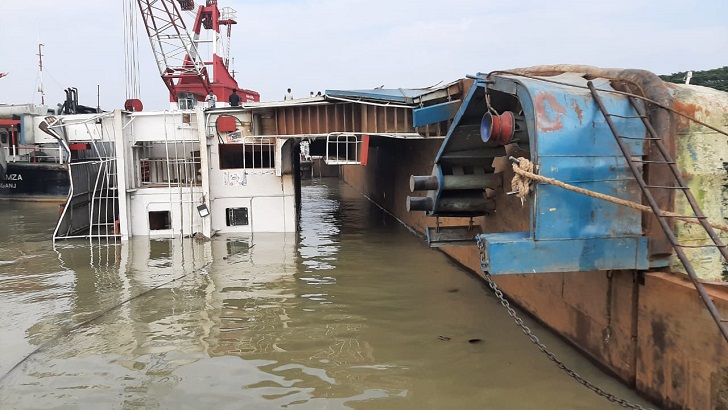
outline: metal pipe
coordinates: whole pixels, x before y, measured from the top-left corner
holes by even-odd
[[[434,204],[434,199],[431,197],[409,197],[409,195],[406,199],[406,207],[407,211],[432,211]]]
[[[433,190],[437,190],[439,186],[439,181],[437,175],[423,176],[416,176],[412,175],[409,184],[411,192],[420,191]]]
[[[442,190],[461,190],[484,189],[488,188],[493,189],[503,187],[502,173],[492,173],[481,175],[447,175],[443,176],[443,185]],[[437,190],[440,188],[439,179],[435,174],[430,176],[411,176],[410,181],[410,188],[412,192],[416,191]]]
[[[495,209],[495,200],[481,196],[474,196],[470,197],[449,197],[441,198],[438,202],[436,212],[447,213],[447,212],[464,213],[475,213],[479,214],[494,211]]]
[[[478,175],[445,175],[443,181],[443,189],[447,190],[480,189],[489,188],[493,189],[502,187],[503,183],[502,178],[502,173],[490,173],[492,174]]]

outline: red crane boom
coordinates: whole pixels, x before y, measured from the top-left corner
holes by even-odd
[[[206,0],[205,6],[199,6],[193,28],[194,38],[190,36],[180,11],[194,10],[194,0],[137,0],[162,80],[170,92],[170,101],[180,103],[180,108],[189,108],[181,102],[193,99],[202,102],[210,90],[216,95],[219,101],[227,101],[233,89],[238,89],[242,102],[261,100],[258,92],[239,88],[237,82],[230,74],[224,60],[217,53],[221,25],[228,25],[228,32],[231,25],[236,23],[232,9],[225,9],[227,15],[222,17],[217,5],[217,0]],[[212,61],[204,61],[198,50],[199,38],[203,28],[211,33],[213,46]]]

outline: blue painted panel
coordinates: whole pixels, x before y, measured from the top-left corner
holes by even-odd
[[[543,156],[539,157],[539,162],[538,173],[543,176],[556,179],[567,183],[585,181],[633,180],[634,178],[623,156],[619,155],[614,157],[567,157]]]
[[[597,108],[591,96],[569,94],[557,95],[540,93],[535,96],[534,104],[536,123],[538,151],[539,156],[549,155],[608,156],[621,153],[617,144],[602,114]],[[621,136],[645,138],[645,128],[640,120],[615,117],[611,118]],[[608,96],[602,99],[610,113],[626,116],[637,115],[626,99],[617,100]],[[624,140],[633,156],[642,155],[644,140]],[[549,110],[552,105],[557,106],[558,114]]]
[[[647,269],[647,239],[642,237],[634,238],[610,238],[534,241],[523,238],[524,233],[513,233],[504,234],[487,234],[481,235],[487,246],[487,258],[482,269],[492,274],[522,274],[587,271],[621,269]]]
[[[416,127],[422,126],[448,120],[454,118],[461,104],[461,101],[453,101],[413,110],[413,126]]]
[[[557,187],[540,183],[535,186],[529,205],[531,217],[529,232],[515,232],[484,235],[487,255],[484,270],[496,274],[588,271],[615,269],[647,269],[647,239],[642,237],[641,212]],[[494,82],[487,87],[518,96],[529,137],[532,161],[540,166],[537,173],[597,192],[637,202],[641,202],[641,193],[609,128],[586,86],[587,80],[576,73],[548,79],[572,83],[575,87],[508,75],[490,77]],[[484,111],[483,100],[484,78],[479,77],[460,107],[437,158],[437,163],[448,149],[465,146],[471,149],[467,139],[472,137],[466,131],[472,126],[478,110]],[[620,135],[639,138],[635,140],[624,139],[632,156],[643,156],[645,129],[640,119],[618,117],[637,115],[626,97],[617,94],[601,93],[605,105],[610,113]],[[598,79],[594,82],[600,89],[610,89],[608,80]]]
[[[444,178],[441,166],[440,164],[435,164],[433,168],[433,175],[437,175],[438,179],[438,189],[434,191],[428,191],[428,196],[432,196],[434,199],[433,208],[425,213],[429,216],[433,215],[442,195],[442,189],[440,188],[444,186],[443,182]],[[428,237],[428,243],[429,241],[429,235]]]
[[[625,236],[641,236],[641,212],[630,208],[567,190],[551,185],[543,185],[539,184],[537,188],[538,193],[532,205],[536,216],[533,236],[535,240],[546,239],[591,238]],[[620,180],[607,182],[593,182],[571,183],[573,185],[593,191],[639,201],[640,191],[636,182],[632,180]]]
[[[530,147],[539,147],[535,157],[548,155],[599,156],[622,155],[602,115],[598,110],[586,85],[587,80],[578,75],[572,75],[565,78],[549,77],[553,80],[571,82],[577,87],[564,86],[522,77],[504,76],[493,77],[495,83],[491,87],[495,89],[509,89],[514,81],[518,82],[517,95],[521,104],[529,133]],[[609,112],[624,116],[633,116],[637,115],[625,96],[604,92],[600,94]],[[611,117],[621,135],[644,138],[646,129],[638,118]],[[643,142],[638,140],[625,140],[634,156],[642,155]],[[599,89],[612,90],[607,80],[595,78],[594,83]]]
[[[461,121],[465,115],[466,112],[471,104],[478,104],[473,98],[477,91],[483,92],[484,83],[476,81],[471,87],[459,108],[450,127],[443,143],[440,148],[435,160],[435,163],[439,163],[444,152],[447,152],[449,145],[453,139],[453,135],[459,126]]]

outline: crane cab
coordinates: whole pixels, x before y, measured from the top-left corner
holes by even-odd
[[[177,94],[176,103],[178,107],[174,107],[174,103],[173,101],[171,109],[188,110],[194,110],[199,100],[204,98],[192,92],[186,91],[182,91]]]

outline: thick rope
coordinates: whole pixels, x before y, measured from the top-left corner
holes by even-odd
[[[546,177],[533,173],[534,164],[526,158],[520,157],[513,164],[513,170],[516,174],[513,178],[511,184],[513,191],[517,191],[517,196],[523,201],[530,191],[530,183],[534,180],[540,182],[557,186],[561,188],[631,208],[642,211],[653,212],[651,207],[619,198],[607,195],[570,185],[552,178]],[[701,222],[695,217],[685,217],[675,213],[667,211],[659,210],[659,213],[664,216],[668,216],[686,223],[697,224]],[[721,224],[708,221],[709,225],[716,229],[724,232],[728,232],[728,226]]]

